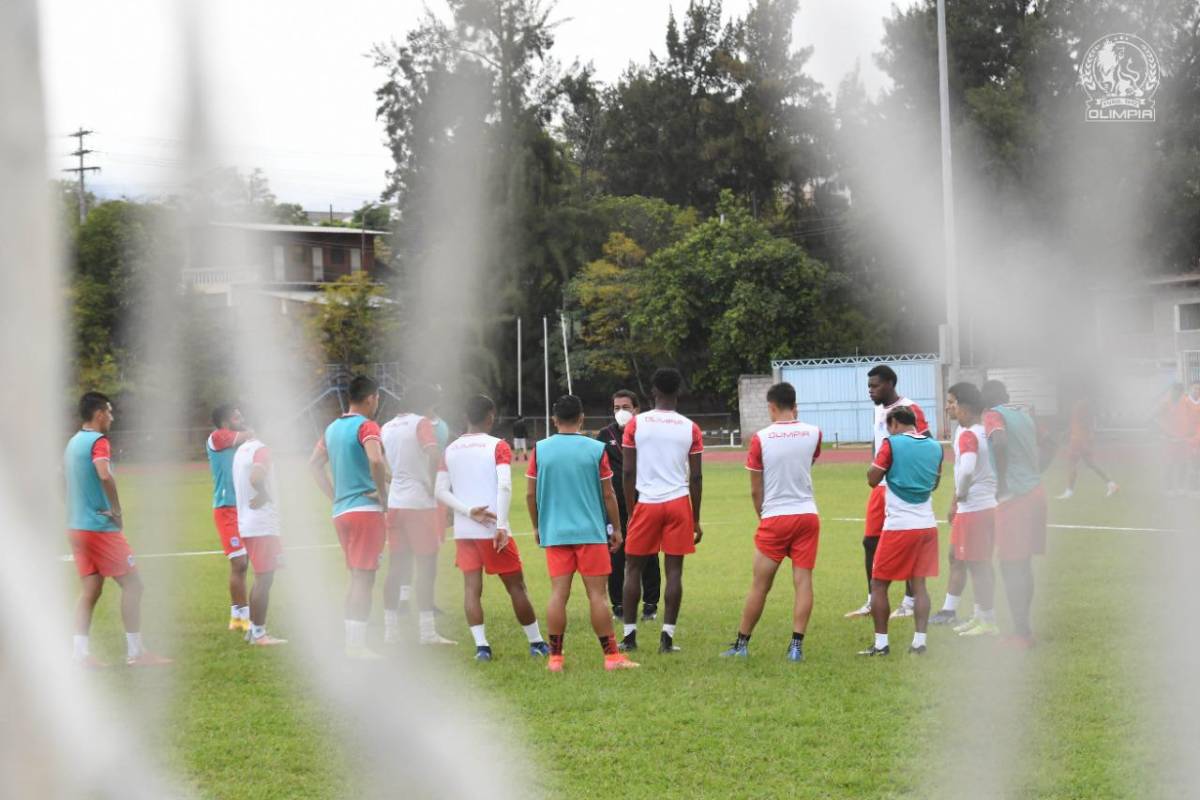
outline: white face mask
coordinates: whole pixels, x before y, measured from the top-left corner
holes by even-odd
[[[633,417],[633,413],[625,409],[622,409],[615,411],[614,416],[618,425],[622,427],[626,426]]]

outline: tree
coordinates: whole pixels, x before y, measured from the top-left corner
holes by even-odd
[[[398,329],[398,316],[395,303],[387,298],[384,288],[371,280],[365,272],[343,276],[323,289],[321,301],[316,312],[308,321],[314,338],[323,352],[326,363],[343,365],[353,370],[378,362],[391,360],[395,355],[389,349]]]

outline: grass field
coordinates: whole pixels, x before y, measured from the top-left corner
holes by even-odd
[[[780,580],[752,640],[750,660],[731,664],[716,656],[733,637],[749,577],[754,519],[744,469],[728,463],[705,466],[704,541],[686,566],[684,599],[676,640],[683,652],[664,658],[648,647],[638,654],[642,670],[604,674],[578,583],[566,637],[567,673],[552,677],[530,658],[499,583],[489,579],[484,599],[495,662],[476,665],[460,609],[461,580],[444,548],[438,590],[442,632],[461,644],[433,654],[465,689],[495,700],[508,730],[526,743],[541,790],[554,797],[978,797],[994,792],[1013,797],[1144,797],[1157,753],[1151,725],[1139,712],[1150,692],[1137,633],[1122,634],[1122,648],[1107,647],[1113,630],[1136,630],[1140,588],[1152,580],[1147,534],[1051,530],[1049,555],[1040,564],[1035,624],[1040,645],[1028,653],[1009,652],[991,641],[960,641],[945,629],[932,630],[926,658],[906,656],[911,620],[894,622],[891,659],[857,659],[853,653],[871,642],[869,622],[841,619],[864,596],[859,523],[866,494],[861,464],[818,465],[815,484],[824,522],[815,582],[816,602],[801,666],[783,660],[790,633],[790,584]],[[253,652],[223,630],[228,605],[223,558],[208,556],[140,560],[149,604],[168,596],[174,604],[168,629],[147,628],[147,639],[180,660],[170,675],[110,670],[93,678],[146,703],[169,698],[158,740],[166,760],[204,796],[226,798],[317,798],[351,796],[353,770],[338,732],[353,722],[308,689],[292,647]],[[1075,502],[1052,505],[1052,522],[1153,528],[1166,520],[1146,517],[1134,479],[1118,498],[1106,502],[1086,476]],[[178,538],[178,551],[214,550],[207,475],[199,469],[179,469],[187,525]],[[315,623],[289,616],[289,596],[307,588],[290,584],[285,570],[276,581],[271,624],[277,634],[297,640]],[[109,659],[120,655],[115,591],[110,588],[98,609],[93,649]],[[129,537],[139,553],[139,508],[147,503],[145,472],[121,475]],[[529,537],[520,538],[531,595],[541,615],[549,588],[543,559]],[[323,559],[337,582],[340,556],[336,549],[309,549],[288,557]],[[516,482],[513,520],[515,531],[529,531],[520,479]],[[945,576],[934,582],[933,607],[941,607]],[[658,625],[642,625],[642,642],[656,641]],[[372,636],[380,635],[378,594]],[[946,508],[946,480],[936,503]]]

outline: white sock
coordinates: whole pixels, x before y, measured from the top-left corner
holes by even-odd
[[[384,609],[384,617],[385,627],[390,629],[398,626],[399,622],[399,615],[398,610],[392,609]]]
[[[266,635],[266,629],[265,625],[262,626],[251,624],[251,633],[252,639],[259,639]]]
[[[663,624],[662,628],[662,632],[673,638],[675,634],[675,630],[676,626],[673,624]]]
[[[995,612],[994,608],[989,610],[980,610],[977,612],[981,621],[986,623],[993,624],[995,623]]]
[[[436,635],[435,620],[435,615],[433,611],[421,611],[419,614],[419,624],[420,636],[426,639],[431,638]]]
[[[248,605],[238,607],[237,611],[237,615],[239,619],[246,620],[250,620],[250,609]]]
[[[881,633],[875,633],[875,649],[882,649],[888,646],[888,633],[879,634]]]
[[[974,604],[973,615],[973,619],[982,619],[983,611],[978,603]]]
[[[239,606],[234,603],[231,607],[231,619],[237,619],[239,616],[238,612]]]
[[[872,594],[868,593],[866,600],[864,604],[866,607],[870,607],[871,603],[871,595]]]
[[[902,603],[903,607],[911,609],[915,607],[915,598],[911,596],[905,595]]]
[[[636,632],[637,627],[636,623],[632,624],[626,623],[623,628],[624,632],[624,637],[627,637],[631,634]]]
[[[922,632],[915,632],[912,644],[914,648],[925,646],[926,642],[926,633]]]
[[[484,624],[470,626],[470,631],[475,643],[476,647],[484,647],[489,646],[486,637]]]
[[[535,643],[543,641],[538,622],[535,620],[534,622],[528,625],[523,625],[522,628],[526,636],[529,643]]]
[[[90,655],[89,642],[89,635],[73,635],[73,658],[78,659],[85,659]]]
[[[402,603],[410,599],[412,592],[412,585],[401,585],[399,591],[399,599]]]
[[[132,633],[126,632],[127,650],[127,658],[135,658],[141,655],[144,651],[140,632],[136,633]]]
[[[347,649],[365,647],[366,641],[367,621],[345,619],[345,642]]]
[[[960,596],[957,596],[947,593],[942,610],[945,611],[957,611],[960,600]]]

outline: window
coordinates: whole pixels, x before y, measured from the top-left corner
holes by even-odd
[[[1194,302],[1192,303],[1182,303],[1177,305],[1178,331],[1200,331],[1200,302]]]
[[[344,248],[340,247],[330,247],[330,259],[331,265],[338,266],[344,265],[346,260],[346,253]]]
[[[283,282],[286,278],[285,253],[283,245],[274,245],[273,250],[273,279],[277,282]]]
[[[361,250],[358,248],[351,248],[350,253],[350,263],[352,272],[357,272],[362,270],[361,257]]]
[[[312,277],[314,282],[324,282],[324,252],[322,247],[314,246],[312,249]]]

